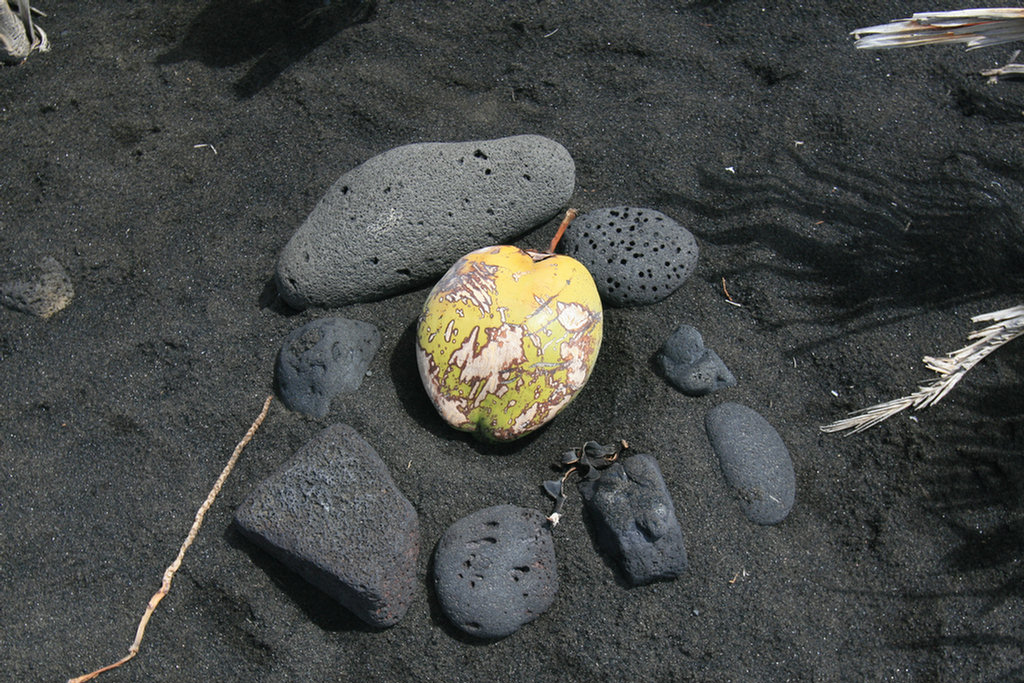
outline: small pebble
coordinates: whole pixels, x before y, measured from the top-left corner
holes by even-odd
[[[489,639],[505,637],[539,616],[550,607],[557,591],[557,574],[553,540],[547,519],[540,511],[509,505],[499,505],[474,512],[454,523],[445,533],[437,545],[434,562],[435,589],[442,611],[453,624],[466,633],[476,637]]]
[[[647,453],[627,457],[601,471],[598,478],[581,481],[578,486],[593,525],[598,544],[616,559],[631,584],[638,585],[677,577],[687,570],[688,563],[682,530],[676,516],[673,503],[655,458]]]
[[[333,397],[358,390],[364,377],[369,375],[368,368],[381,342],[380,331],[371,323],[341,318],[323,318],[311,322],[293,331],[286,339],[279,353],[276,370],[279,396],[289,409],[318,418],[326,417]]]
[[[280,295],[289,306],[302,309],[311,306],[336,307],[356,302],[376,300],[421,286],[440,277],[456,260],[474,249],[505,243],[552,218],[567,204],[575,188],[575,165],[567,150],[556,142],[538,135],[521,135],[492,140],[404,145],[378,155],[340,176],[287,243],[278,258],[275,280]]]
[[[664,344],[657,357],[659,368],[671,384],[684,393],[691,396],[702,396],[736,384],[736,379],[715,351],[704,346],[703,338],[698,330],[690,325],[681,324]]]
[[[591,211],[578,217],[562,239],[565,253],[583,263],[591,273],[604,302],[611,307],[650,304],[663,300],[679,288],[695,269],[699,252],[697,242],[691,233],[670,217],[652,209],[621,206]]]
[[[64,268],[57,260],[51,257],[45,257],[39,262],[37,277],[26,281],[15,281],[0,283],[0,304],[9,308],[47,319],[67,306],[74,297],[73,285]]]
[[[794,504],[796,491],[795,472],[789,452],[777,431],[756,411],[738,403],[723,403],[708,411],[705,418],[705,426],[713,449],[717,455],[726,480],[737,492],[743,512],[753,522],[764,525],[776,524],[786,517]]]
[[[398,489],[387,468],[373,448],[352,427],[338,423],[320,432],[277,472],[261,482],[235,513],[235,521],[244,535],[373,627],[388,627],[398,622],[408,609],[418,584],[415,579],[419,542],[418,516],[414,508]]]

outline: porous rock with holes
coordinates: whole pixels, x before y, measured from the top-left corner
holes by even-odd
[[[505,637],[539,616],[550,607],[557,591],[557,572],[552,534],[545,516],[536,510],[509,505],[499,505],[477,511],[453,523],[439,541],[434,558],[434,575],[436,595],[443,613],[456,626],[469,635],[489,639]]]
[[[322,430],[280,469],[263,481],[236,511],[235,520],[243,534],[371,626],[382,628],[396,624],[406,613],[416,590],[415,572],[420,540],[418,516],[412,505],[398,489],[387,468],[372,446],[349,425],[337,424]]]
[[[575,165],[565,147],[540,135],[520,135],[493,140],[405,145],[377,155],[339,177],[281,251],[276,267],[275,279],[278,292],[288,305],[301,309],[311,306],[331,307],[376,300],[421,286],[441,276],[457,259],[477,248],[505,243],[555,216],[568,203],[575,186]]]
[[[679,288],[696,268],[699,252],[696,240],[688,230],[671,218],[653,209],[620,206],[593,210],[578,217],[563,238],[564,253],[580,261],[590,271],[605,304],[616,307],[651,304],[663,300]]]

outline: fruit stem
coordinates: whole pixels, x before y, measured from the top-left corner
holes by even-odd
[[[578,214],[578,209],[569,208],[566,213],[555,235],[552,240],[548,249],[548,253],[554,253],[557,246],[569,225],[576,217]]]

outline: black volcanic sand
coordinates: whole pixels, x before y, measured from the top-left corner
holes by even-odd
[[[276,403],[210,513],[133,661],[100,681],[669,681],[1008,680],[1024,678],[1024,476],[1020,342],[981,363],[940,405],[852,437],[820,434],[817,427],[861,406],[905,394],[930,375],[919,359],[965,344],[971,316],[1018,303],[1024,258],[1024,84],[988,84],[976,72],[1006,62],[1014,46],[967,52],[956,46],[869,53],[853,50],[849,30],[907,15],[907,3],[705,1],[684,3],[383,2],[369,15],[343,3],[212,0],[204,3],[53,2],[42,7],[53,51],[0,71],[0,251],[4,281],[15,278],[45,255],[64,263],[77,289],[72,305],[48,321],[0,310],[0,464],[0,678],[56,682],[114,661],[126,652],[142,613],[212,483],[273,385],[274,356],[290,330],[329,313],[375,322],[384,339],[361,393],[335,401],[327,419],[306,419]],[[550,427],[507,448],[486,448],[442,425],[420,387],[412,352],[412,326],[427,290],[329,312],[286,310],[269,286],[277,253],[336,177],[373,155],[405,143],[495,138],[516,133],[543,133],[567,146],[577,163],[576,205],[584,210],[625,204],[661,210],[693,231],[703,252],[696,273],[676,294],[651,307],[607,311],[604,347],[589,386]],[[430,554],[447,525],[478,508],[505,503],[549,509],[541,484],[560,452],[585,440],[624,440],[657,456],[685,530],[691,569],[678,580],[630,589],[593,547],[574,491],[555,535],[561,587],[550,611],[514,635],[493,644],[467,640],[445,622],[429,589]],[[420,590],[405,620],[383,633],[366,628],[238,535],[231,514],[252,488],[327,424],[350,423],[374,444],[421,518]],[[797,504],[783,524],[766,528],[748,523],[726,486],[704,433],[704,412],[725,400],[741,402],[765,415],[787,442],[797,471]],[[652,357],[681,321],[695,325],[738,377],[738,386],[699,400],[683,396],[655,374]],[[555,221],[522,238],[521,245],[544,246]]]

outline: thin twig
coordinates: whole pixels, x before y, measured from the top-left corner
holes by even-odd
[[[172,579],[179,568],[186,552],[196,538],[206,513],[213,503],[225,481],[233,469],[243,449],[249,442],[267,415],[273,396],[267,396],[262,410],[240,442],[236,445],[235,449],[203,503],[197,511],[192,526],[175,559],[164,572],[161,587],[150,599],[138,626],[135,637],[126,656],[114,663],[100,668],[92,672],[76,678],[69,679],[68,683],[82,683],[93,679],[100,674],[120,666],[133,658],[138,653],[145,630],[152,615],[157,606],[170,590]]]
[[[578,216],[578,209],[569,208],[567,211],[548,248],[548,253],[553,254],[566,230],[572,221]]]

